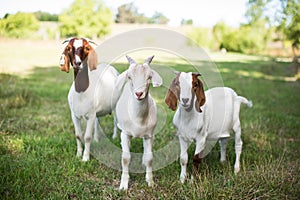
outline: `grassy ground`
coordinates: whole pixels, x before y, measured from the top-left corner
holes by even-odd
[[[152,188],[148,188],[144,178],[144,174],[136,174],[132,173],[128,192],[117,191],[121,174],[119,170],[111,169],[94,158],[85,164],[76,157],[76,145],[73,126],[67,102],[67,93],[72,81],[72,75],[59,72],[58,66],[52,65],[45,67],[36,67],[25,76],[19,76],[12,74],[0,73],[0,199],[127,199],[131,198],[140,199],[300,199],[300,165],[299,161],[300,149],[300,82],[293,79],[293,69],[289,63],[276,61],[255,56],[249,56],[234,54],[221,55],[217,54],[215,58],[215,62],[219,68],[225,85],[234,88],[237,92],[253,101],[254,107],[250,109],[242,107],[240,116],[242,124],[242,136],[244,143],[241,159],[241,172],[235,176],[232,171],[235,157],[232,138],[228,146],[228,162],[224,164],[219,164],[219,147],[215,146],[214,150],[204,159],[203,165],[194,179],[181,184],[179,180],[180,167],[179,160],[153,173],[156,185]],[[155,140],[155,150],[159,149],[174,137],[174,129],[171,124],[172,117],[174,113],[166,109],[166,122]],[[112,132],[112,116],[107,116],[101,121],[101,125],[110,138]],[[174,69],[188,71],[190,69],[174,60],[157,64],[172,65]],[[166,89],[154,90],[159,106],[166,107],[163,103],[164,94],[159,94]],[[138,140],[132,144],[132,151],[139,153],[142,149],[142,142]],[[121,64],[115,64],[120,72],[126,67]],[[193,156],[194,144],[189,148],[189,156]],[[112,143],[119,146],[120,139],[115,139]]]

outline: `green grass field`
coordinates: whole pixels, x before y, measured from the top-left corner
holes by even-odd
[[[180,167],[179,160],[159,170],[154,172],[155,187],[148,188],[143,174],[131,174],[128,192],[118,191],[118,187],[120,182],[121,172],[106,166],[93,157],[89,162],[84,163],[76,157],[76,145],[73,126],[67,101],[67,94],[72,81],[73,75],[60,72],[57,65],[41,66],[36,65],[25,75],[2,73],[0,75],[0,199],[153,199],[299,199],[300,195],[300,92],[300,82],[295,80],[293,66],[288,62],[280,62],[273,59],[256,56],[249,56],[237,54],[213,54],[225,85],[234,88],[239,94],[252,100],[254,105],[251,109],[242,106],[240,117],[242,125],[243,151],[241,157],[241,171],[238,175],[234,175],[233,170],[235,156],[232,137],[228,146],[228,161],[224,164],[219,164],[219,145],[215,146],[213,150],[204,160],[200,170],[193,180],[188,180],[185,184],[181,184],[179,180]],[[174,138],[174,129],[171,123],[173,112],[167,109],[163,102],[166,88],[152,90],[158,105],[166,110],[166,121],[155,140],[154,149],[158,149],[165,145]],[[186,71],[191,70],[176,60],[163,61],[155,60],[156,65],[172,65],[174,69]],[[110,139],[112,134],[112,116],[106,116],[100,123]],[[137,139],[133,141],[131,151],[136,152],[142,152],[142,142]],[[120,71],[126,69],[124,63],[116,63],[116,68]],[[114,144],[120,147],[120,139],[110,140]],[[194,146],[189,147],[189,157],[193,156]],[[191,163],[189,163],[189,172],[191,172]],[[58,64],[59,57],[55,58]],[[0,55],[5,55],[4,51]]]

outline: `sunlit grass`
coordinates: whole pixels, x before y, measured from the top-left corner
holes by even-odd
[[[218,144],[204,160],[200,170],[191,181],[192,160],[189,159],[189,177],[186,183],[182,185],[179,180],[180,166],[178,161],[172,163],[164,168],[154,172],[155,187],[151,188],[147,187],[144,174],[132,174],[128,192],[118,192],[121,172],[110,168],[93,158],[88,163],[82,163],[76,156],[76,145],[73,125],[71,121],[67,100],[67,94],[73,78],[72,71],[68,74],[60,71],[56,64],[52,64],[47,67],[36,67],[32,66],[26,76],[7,74],[0,74],[0,199],[155,199],[297,199],[300,195],[299,191],[300,169],[299,161],[300,149],[300,140],[299,136],[300,128],[300,85],[299,81],[287,80],[281,78],[294,76],[288,63],[260,57],[235,54],[220,55],[215,61],[225,85],[233,88],[241,95],[253,101],[254,106],[250,109],[245,106],[241,107],[242,138],[244,142],[241,160],[241,173],[235,176],[233,170],[235,156],[234,147],[234,139],[230,138],[228,148],[228,161],[224,164],[219,164],[219,148]],[[172,66],[172,70],[168,71],[170,80],[166,80],[166,86],[159,88],[151,88],[151,92],[156,100],[158,107],[166,117],[166,121],[161,124],[154,143],[154,151],[164,147],[173,139],[175,130],[171,122],[174,113],[165,107],[164,98],[169,82],[175,76],[172,72],[173,69],[180,71],[190,71],[194,69],[183,60],[176,58],[168,59],[167,54],[162,60],[159,54],[153,62],[157,69],[161,66]],[[113,124],[111,115],[101,119],[101,125],[112,143],[120,148],[120,139],[111,140]],[[132,152],[142,152],[142,140],[132,140]],[[126,60],[115,61],[115,65],[119,72],[124,71],[127,67]],[[195,144],[189,150],[190,159],[193,154]],[[137,61],[142,62],[145,58],[137,54]],[[58,57],[48,59],[58,60]]]

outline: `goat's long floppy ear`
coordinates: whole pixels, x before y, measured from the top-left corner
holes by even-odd
[[[197,78],[202,74],[197,73],[193,73],[192,76],[192,83],[193,91],[195,92],[196,98],[195,107],[198,112],[202,112],[201,108],[200,107],[204,105],[206,100],[205,93],[204,94],[203,83]]]
[[[65,72],[69,73],[70,65],[70,59],[68,53],[67,48],[67,46],[61,56],[60,61],[60,67],[61,71],[65,71]]]
[[[174,78],[169,88],[165,98],[165,102],[170,109],[174,111],[175,111],[177,107],[178,101],[179,86],[175,84],[177,83],[176,82],[178,78],[177,76],[176,78]]]
[[[153,87],[158,87],[162,85],[163,83],[163,81],[161,77],[156,71],[152,70],[151,69],[152,83]]]
[[[96,51],[92,48],[91,50],[90,48],[90,51],[88,55],[88,65],[91,71],[96,69],[98,64],[98,59]]]

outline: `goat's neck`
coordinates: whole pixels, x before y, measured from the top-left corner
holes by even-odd
[[[75,84],[75,89],[78,93],[86,91],[86,90],[89,86],[89,73],[87,63],[86,61],[81,64],[83,64],[83,68],[79,70],[74,70],[75,80],[74,78]]]
[[[132,114],[135,118],[143,120],[148,114],[149,110],[149,95],[145,95],[147,96],[142,100],[137,100],[132,94],[131,97],[132,95],[131,104],[132,109],[129,110],[135,111]]]

